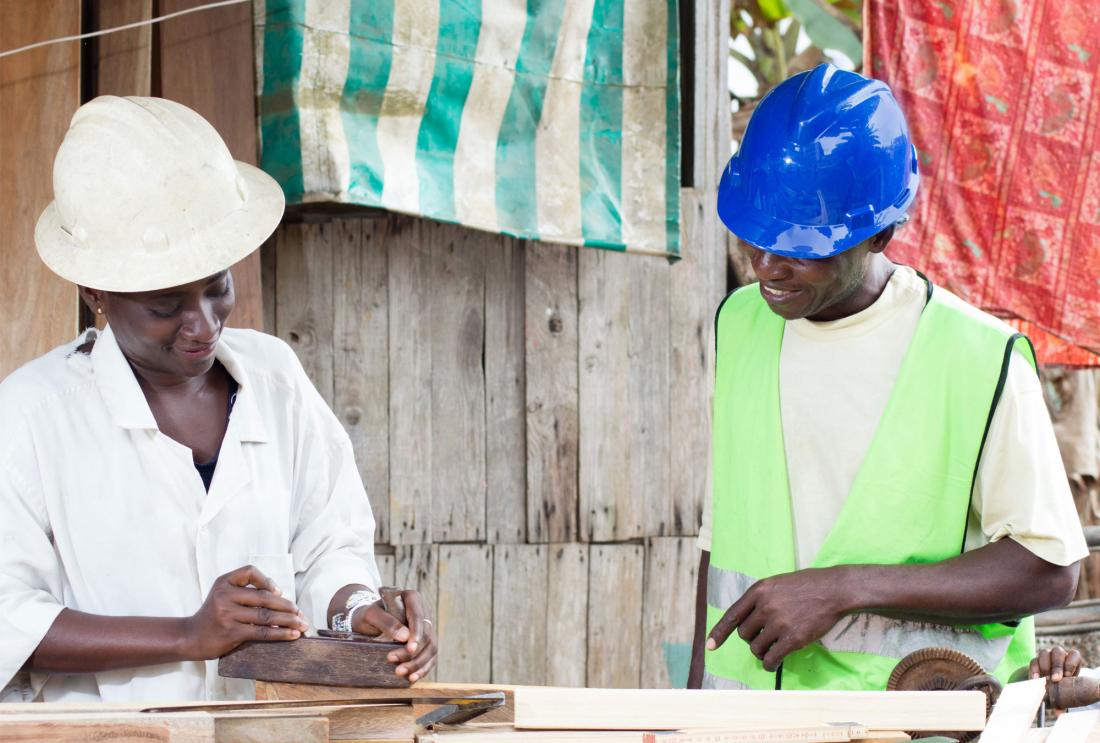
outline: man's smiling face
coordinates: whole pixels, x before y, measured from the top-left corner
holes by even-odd
[[[887,230],[842,253],[828,258],[808,259],[779,256],[751,246],[746,246],[754,270],[760,282],[760,292],[772,311],[787,320],[806,318],[815,321],[828,321],[847,316],[861,309],[860,292],[864,285],[872,258],[883,251],[892,236],[892,230]]]

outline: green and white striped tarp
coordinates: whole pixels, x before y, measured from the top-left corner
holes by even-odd
[[[665,255],[679,254],[680,145],[677,0],[257,0],[256,5],[257,68],[263,168],[281,182],[290,203],[328,201],[369,205],[526,238]]]

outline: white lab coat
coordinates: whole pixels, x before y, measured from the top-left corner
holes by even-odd
[[[345,431],[312,385],[291,349],[279,339],[253,331],[225,329],[215,355],[240,385],[209,493],[205,491],[189,449],[160,432],[130,367],[109,328],[99,334],[91,354],[74,352],[83,337],[26,365],[0,383],[0,613],[0,685],[9,684],[4,696],[15,702],[32,695],[47,701],[154,701],[249,697],[251,684],[217,677],[216,662],[192,662],[82,675],[29,675],[33,690],[17,684],[20,669],[64,607],[100,615],[189,616],[200,607],[217,577],[248,563],[257,565],[302,609],[311,625],[325,627],[328,603],[339,588],[353,582],[378,587],[380,580],[373,552],[374,521]]]

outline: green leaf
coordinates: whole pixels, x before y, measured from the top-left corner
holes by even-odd
[[[757,0],[758,7],[765,18],[772,22],[777,21],[791,14],[784,0]]]
[[[819,48],[839,51],[851,60],[853,65],[858,67],[862,61],[862,43],[849,27],[820,7],[815,0],[786,0],[791,13],[801,22],[810,40]]]

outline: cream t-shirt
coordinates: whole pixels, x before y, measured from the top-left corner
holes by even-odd
[[[836,520],[865,457],[925,305],[927,285],[912,268],[898,266],[880,297],[870,307],[852,316],[829,322],[788,321],[780,355],[780,400],[798,564],[801,569],[810,566]],[[993,418],[977,474],[968,528],[967,550],[1010,536],[1045,561],[1065,566],[1084,558],[1088,553],[1038,378],[1027,360],[1019,353],[1013,353],[1003,393]],[[711,502],[706,500],[698,542],[700,549],[711,550]]]

